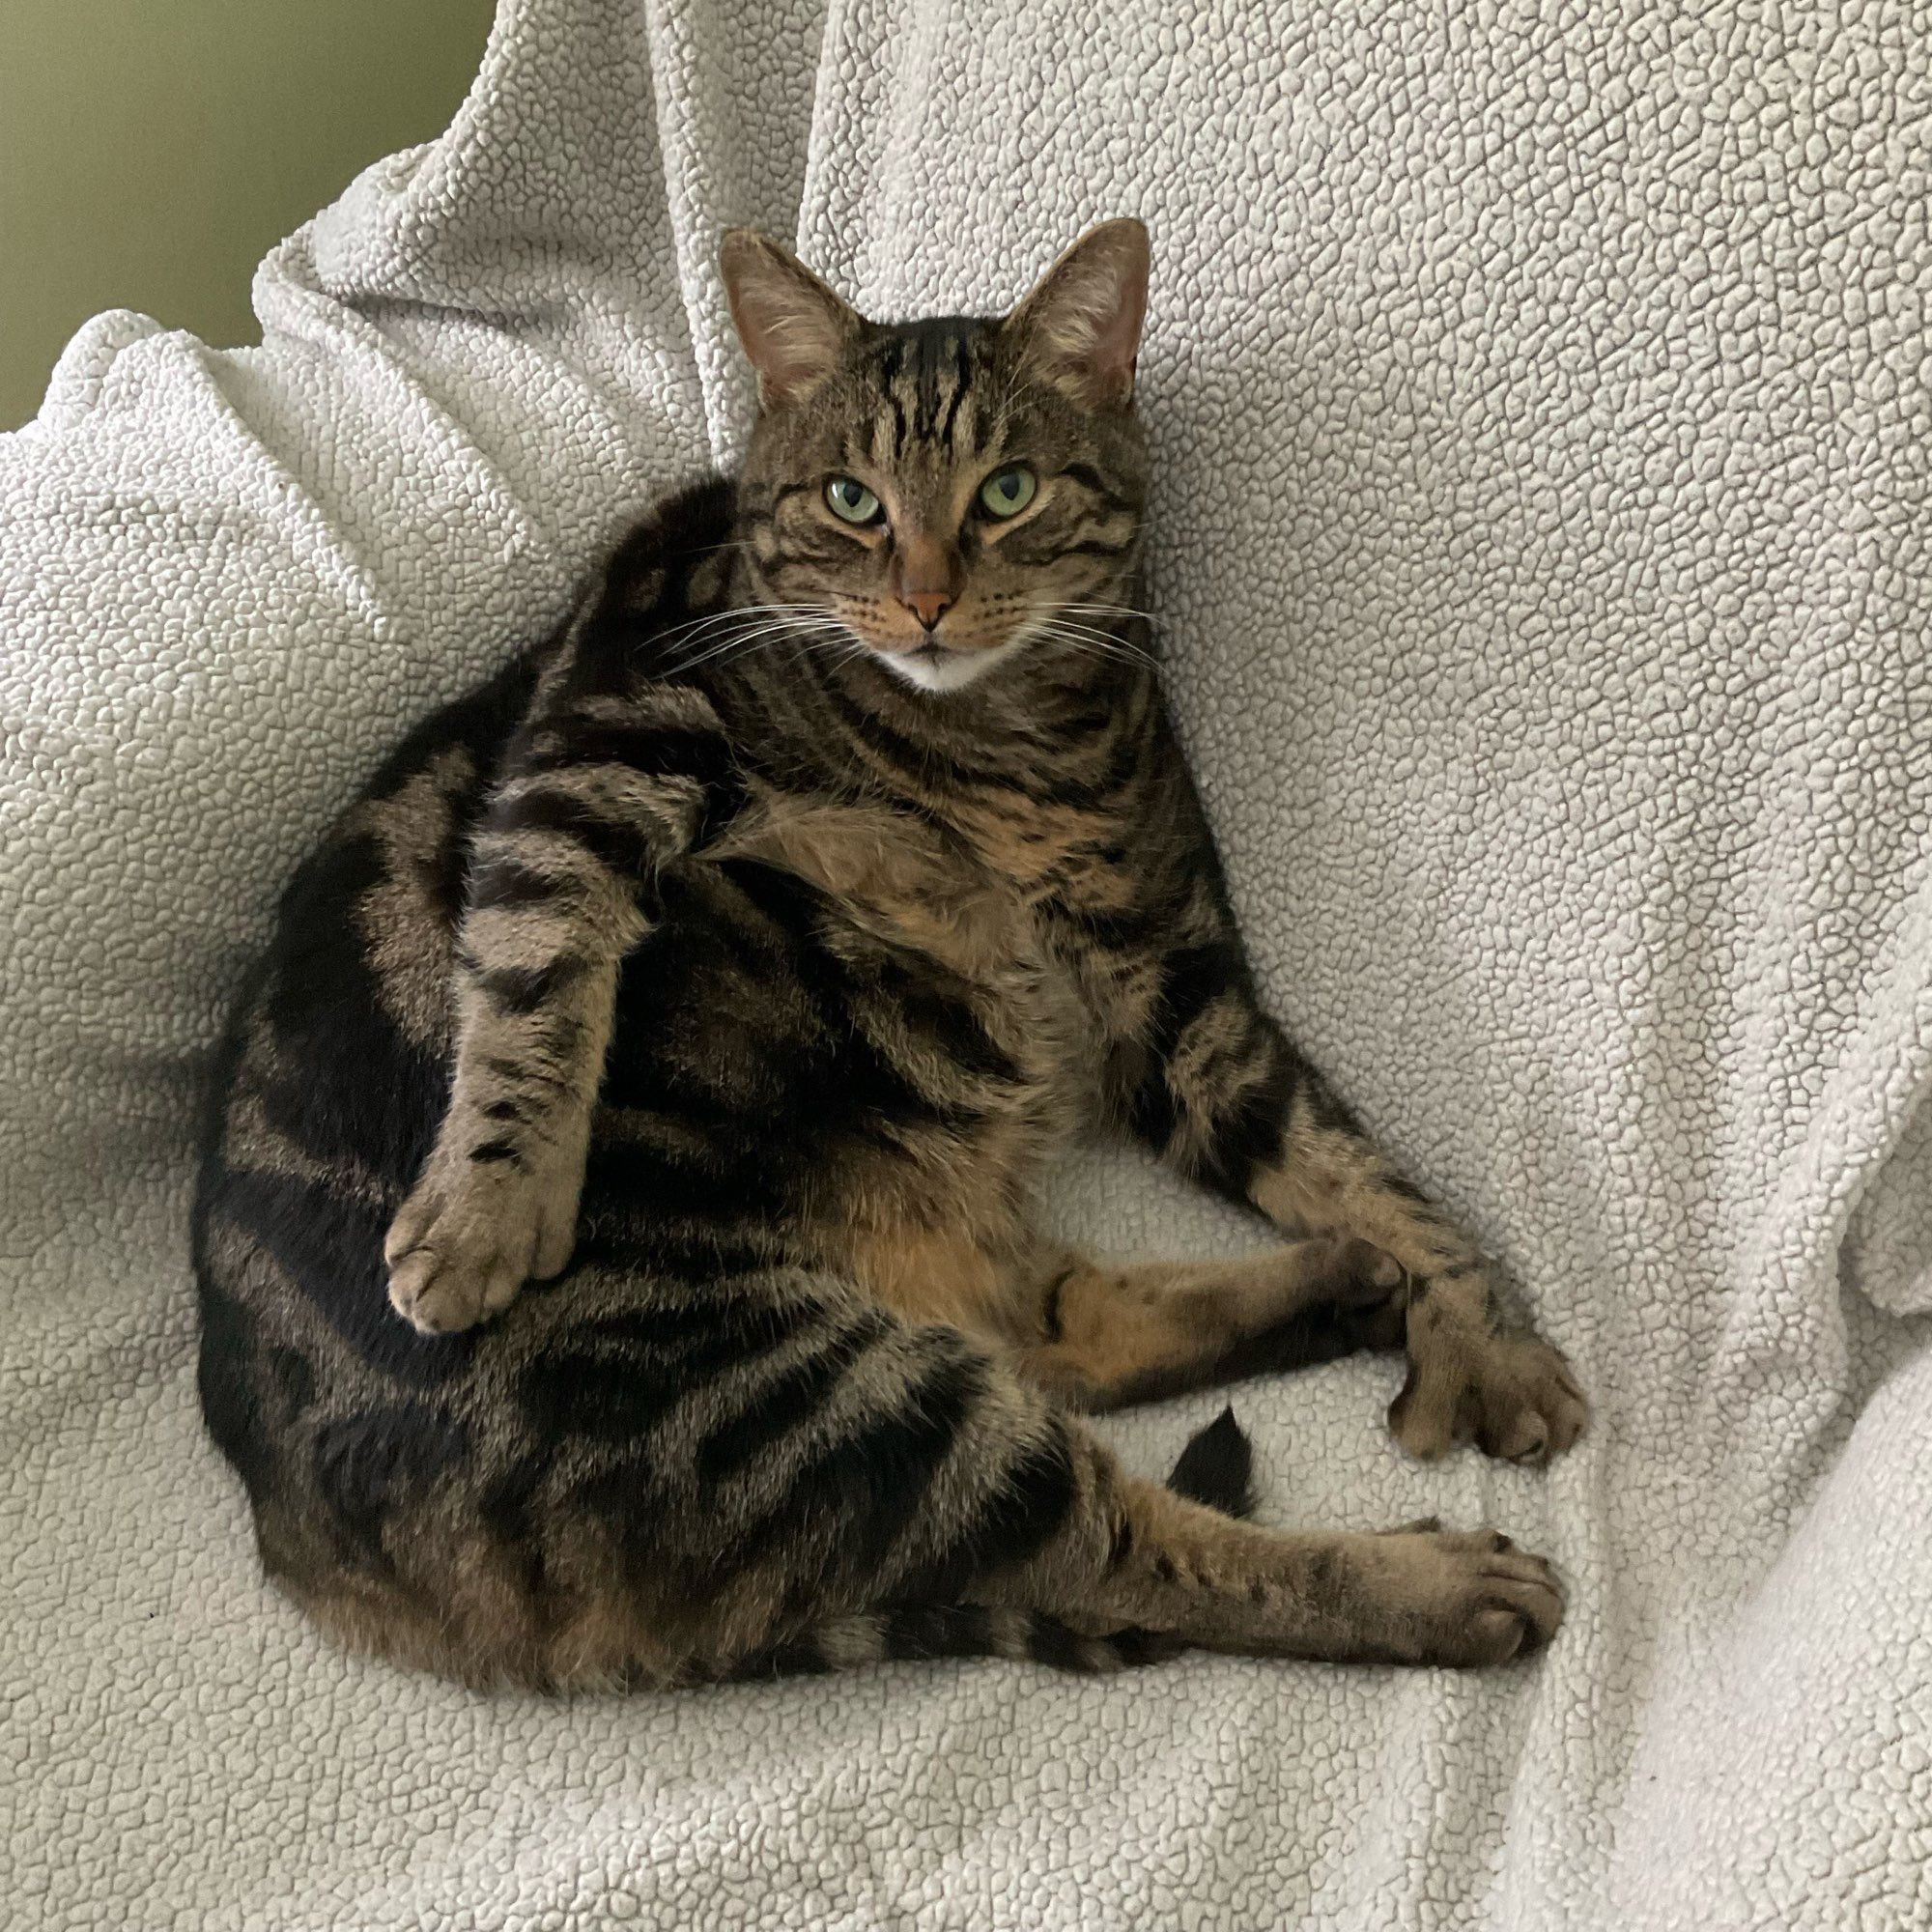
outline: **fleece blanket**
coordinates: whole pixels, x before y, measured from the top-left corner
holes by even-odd
[[[262,348],[224,354],[123,312],[81,331],[33,425],[0,443],[0,1267],[1,1896],[15,1927],[705,1928],[1914,1928],[1932,1908],[1932,383],[1927,374],[1932,14],[1911,3],[1418,7],[1396,0],[505,0],[480,79],[443,138],[376,165],[261,268]],[[1365,1359],[1239,1390],[1273,1521],[1494,1520],[1559,1560],[1575,1607],[1548,1655],[1494,1675],[1358,1671],[1203,1657],[1108,1683],[981,1662],[651,1699],[478,1697],[331,1652],[258,1582],[239,1494],[197,1429],[184,1224],[191,1109],[216,1019],[296,855],[405,724],[554,619],[611,526],[668,483],[732,454],[749,412],[711,259],[724,224],[765,224],[879,314],[1001,307],[1090,219],[1130,211],[1150,220],[1157,268],[1142,390],[1157,457],[1153,582],[1175,693],[1270,999],[1370,1121],[1481,1233],[1597,1398],[1594,1433],[1551,1472],[1403,1462],[1379,1428],[1396,1367]],[[1055,1211],[1109,1249],[1189,1253],[1256,1236],[1129,1163],[1097,1157],[1068,1178]],[[1151,1470],[1215,1406],[1204,1397],[1120,1422],[1122,1454]]]

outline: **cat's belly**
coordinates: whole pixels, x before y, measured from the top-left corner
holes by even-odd
[[[585,1204],[586,1213],[724,1244],[734,1239],[781,1250],[850,1275],[908,1317],[1003,1332],[1032,1264],[1031,1199],[1038,1173],[1090,1115],[1096,1046],[1071,980],[1041,952],[1023,906],[981,894],[963,913],[933,896],[899,908],[843,894],[761,856],[730,856],[689,868],[668,883],[662,923],[625,963]]]

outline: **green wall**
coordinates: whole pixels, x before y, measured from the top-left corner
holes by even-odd
[[[259,340],[248,304],[249,280],[258,258],[376,157],[441,131],[476,72],[494,10],[492,0],[0,0],[0,429],[33,414],[58,350],[80,323],[101,308],[130,306],[224,346]]]

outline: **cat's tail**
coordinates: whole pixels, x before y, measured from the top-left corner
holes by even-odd
[[[953,1604],[895,1605],[829,1617],[781,1644],[752,1655],[723,1673],[723,1681],[742,1682],[832,1672],[881,1662],[999,1657],[1096,1676],[1170,1659],[1185,1646],[1171,1636],[1131,1628],[1099,1635],[1078,1632],[1057,1617],[1023,1609]],[[1168,1487],[1187,1498],[1244,1519],[1254,1508],[1252,1444],[1229,1407],[1185,1444],[1168,1478]]]
[[[1255,1504],[1252,1443],[1229,1406],[1214,1421],[1187,1440],[1167,1480],[1168,1488],[1192,1500],[1244,1520],[1252,1515]]]

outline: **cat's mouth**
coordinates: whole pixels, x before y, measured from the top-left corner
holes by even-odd
[[[1014,637],[995,645],[961,648],[932,637],[911,644],[872,648],[879,660],[901,678],[923,690],[938,692],[956,691],[978,680],[1013,651],[1020,640]]]

